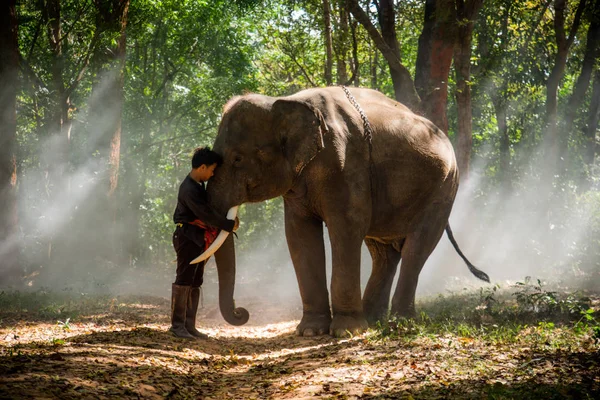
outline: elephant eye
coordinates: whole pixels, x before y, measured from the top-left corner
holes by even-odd
[[[242,156],[238,154],[234,158],[234,165],[238,165],[242,162],[243,158]]]

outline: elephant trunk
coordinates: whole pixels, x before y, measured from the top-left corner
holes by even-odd
[[[230,324],[237,326],[243,325],[249,320],[249,314],[247,310],[240,307],[236,308],[233,296],[235,281],[235,270],[236,266],[235,253],[235,249],[233,239],[233,235],[229,235],[223,244],[215,254],[215,259],[217,266],[219,285],[219,304],[221,313],[224,319]]]

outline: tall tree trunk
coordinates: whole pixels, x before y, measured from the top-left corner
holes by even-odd
[[[326,55],[324,76],[327,87],[328,86],[332,85],[333,53],[332,35],[331,28],[331,9],[330,5],[329,0],[323,0],[323,8],[324,32],[324,36]]]
[[[355,19],[351,19],[350,28],[351,28],[352,48],[352,80],[354,86],[360,86],[360,64],[358,54],[358,42],[356,34],[357,22]]]
[[[557,52],[554,59],[554,64],[546,85],[546,112],[545,119],[547,132],[546,135],[546,148],[549,153],[546,158],[551,165],[561,165],[560,159],[559,140],[567,140],[566,137],[558,138],[557,115],[558,93],[559,84],[564,74],[568,53],[579,27],[586,0],[580,0],[574,18],[569,35],[567,36],[565,30],[565,12],[567,5],[567,0],[554,0],[554,6],[555,14],[554,21],[555,39],[557,47]],[[554,172],[547,168],[549,175],[545,179],[550,179]]]
[[[19,264],[18,260],[19,248],[18,244],[16,183],[17,182],[16,145],[16,100],[18,85],[18,77],[19,59],[16,10],[16,0],[4,0],[0,6],[0,205],[0,272],[0,279],[5,282],[13,279],[17,279],[19,275]]]
[[[339,20],[336,38],[336,50],[335,48],[337,71],[337,84],[347,85],[348,81],[346,60],[348,59],[348,43],[349,39],[348,30],[348,14],[344,0],[339,0]]]
[[[395,33],[395,17],[392,0],[384,0],[379,2],[379,22],[385,24],[382,28],[381,34],[372,23],[368,15],[360,6],[357,0],[345,0],[349,10],[359,23],[364,27],[379,50],[385,58],[389,66],[391,78],[393,83],[396,100],[404,104],[416,112],[420,112],[420,99],[415,89],[414,83],[409,71],[402,64],[398,44]]]
[[[98,223],[106,229],[109,240],[104,243],[106,247],[97,249],[101,256],[117,261],[122,254],[120,235],[121,233],[118,229],[117,218],[118,200],[116,194],[119,178],[119,170],[121,146],[121,125],[122,121],[124,73],[126,49],[126,31],[129,6],[129,0],[113,0],[109,2],[102,0],[94,0],[98,11],[97,30],[108,34],[115,38],[116,44],[110,51],[109,65],[103,76],[94,89],[97,95],[90,106],[91,112],[91,120],[96,138],[96,143],[91,150],[99,152],[101,161],[106,164],[100,166],[105,172],[103,184],[100,189],[103,193],[98,195],[101,200],[96,218],[101,219]]]
[[[470,78],[472,33],[474,26],[474,20],[483,3],[483,0],[456,0],[457,9],[458,33],[458,37],[454,52],[454,60],[456,76],[456,97],[458,112],[457,153],[457,159],[461,181],[467,180],[469,176],[471,152],[472,146],[472,119]]]
[[[492,96],[492,103],[493,103],[496,116],[498,132],[500,140],[500,147],[499,151],[500,157],[500,168],[501,179],[505,184],[509,181],[504,177],[510,174],[510,140],[508,128],[507,100],[502,96],[503,90],[496,88],[495,92],[496,94]]]
[[[50,86],[52,97],[50,117],[47,129],[50,136],[47,141],[49,146],[44,153],[48,155],[42,162],[44,171],[44,176],[48,199],[51,206],[57,206],[57,195],[70,191],[70,179],[65,173],[68,169],[71,123],[68,113],[70,107],[64,80],[64,73],[63,36],[61,14],[61,5],[59,0],[47,0],[42,3],[42,18],[47,27],[47,33],[51,55],[51,64],[50,68],[51,78]],[[47,254],[47,262],[52,261],[56,246],[54,232],[46,238]]]
[[[590,8],[590,24],[588,28],[586,46],[581,71],[576,83],[572,94],[568,102],[565,118],[565,134],[570,136],[573,132],[573,125],[577,112],[583,101],[591,80],[594,64],[600,55],[600,0],[594,0]],[[564,156],[566,149],[567,141],[561,141],[565,147],[561,147],[561,152]]]
[[[588,112],[588,120],[584,131],[585,147],[583,154],[584,161],[588,171],[588,182],[591,181],[591,172],[594,166],[596,153],[598,152],[599,145],[596,140],[596,134],[600,119],[600,70],[596,70],[594,77],[591,102]]]
[[[129,6],[129,0],[125,0],[120,18],[120,34],[115,53],[116,66],[117,70],[115,74],[114,91],[116,106],[115,124],[110,143],[109,166],[109,183],[108,194],[109,207],[111,214],[114,237],[118,238],[117,215],[118,203],[116,193],[118,185],[120,158],[121,143],[122,123],[122,114],[124,99],[123,92],[125,65],[126,47],[126,31]],[[116,251],[115,254],[122,253],[116,248],[121,241],[113,243]]]
[[[419,46],[416,65],[415,86],[422,101],[421,107],[424,115],[446,133],[448,132],[448,124],[446,112],[448,80],[457,35],[455,0],[425,0],[425,18],[423,30],[419,38]]]
[[[371,82],[371,88],[374,89],[379,89],[378,74],[379,52],[376,48],[369,53],[371,53],[370,60]]]

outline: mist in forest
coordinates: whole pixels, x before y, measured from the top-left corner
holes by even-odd
[[[33,289],[120,294],[148,294],[168,297],[176,266],[169,232],[163,241],[171,251],[171,257],[162,261],[110,259],[112,239],[127,240],[138,233],[127,218],[113,219],[106,209],[107,183],[106,161],[101,153],[77,154],[77,161],[68,162],[60,156],[64,141],[56,133],[39,143],[41,168],[28,168],[19,182],[20,237],[26,274],[25,284]],[[553,203],[555,187],[540,184],[540,177],[525,173],[508,184],[490,184],[487,172],[490,166],[480,161],[472,166],[470,179],[462,183],[449,220],[459,246],[470,261],[490,276],[492,284],[509,285],[528,276],[545,281],[557,281],[568,275],[572,277],[582,274],[575,253],[586,236],[591,222],[581,208],[571,209],[565,201]],[[271,303],[301,308],[300,295],[288,250],[282,217],[272,235],[236,248],[237,258],[236,299],[268,299]],[[472,276],[444,233],[421,273],[417,297],[490,286]],[[74,122],[72,129],[73,141],[85,136],[88,142],[79,146],[84,149],[98,148],[101,139],[114,121],[113,110],[108,109]],[[204,297],[209,306],[217,304],[218,292],[216,266],[212,258],[205,267]],[[361,286],[366,286],[371,269],[371,257],[363,244],[361,267]],[[328,280],[331,275],[331,250],[326,228],[324,233]],[[175,189],[162,200],[174,210],[177,194]],[[538,158],[532,157],[529,165],[522,165],[520,171],[533,171]],[[130,204],[132,194],[124,193],[119,199],[119,204]],[[243,219],[236,243],[246,241]],[[94,104],[94,96],[101,97],[104,85],[99,85],[89,102]],[[181,182],[188,170],[177,171],[177,180]],[[7,238],[1,245],[6,246],[13,238]],[[258,207],[252,203],[243,207]]]
[[[63,169],[61,179],[54,182],[57,187],[69,187],[68,191],[55,191],[54,196],[40,199],[45,194],[39,169],[30,169],[20,181],[20,204],[28,206],[22,208],[20,224],[23,233],[23,256],[33,275],[27,279],[32,287],[58,290],[95,291],[119,294],[153,294],[168,297],[175,270],[175,251],[171,259],[157,264],[142,263],[133,267],[102,261],[95,250],[106,249],[108,237],[118,232],[120,238],[133,234],[125,220],[113,225],[106,219],[93,218],[99,207],[98,196],[105,196],[105,191],[97,189],[103,182],[103,171],[97,159],[91,158],[72,172],[58,160],[42,160]],[[493,284],[508,285],[529,276],[544,281],[555,282],[565,276],[575,277],[582,274],[576,261],[576,249],[586,237],[590,220],[585,218],[585,210],[569,208],[566,204],[554,205],[547,211],[542,210],[544,201],[552,197],[552,193],[542,191],[537,178],[523,178],[512,185],[487,186],[485,172],[487,165],[473,165],[470,180],[461,185],[451,216],[450,222],[459,246],[470,261],[489,275]],[[301,307],[300,296],[292,264],[284,237],[283,218],[273,236],[262,238],[243,249],[237,248],[236,299],[266,298],[273,303]],[[421,273],[417,297],[490,286],[472,276],[444,233]],[[213,258],[206,264],[204,292],[207,305],[216,305],[218,292],[216,266]],[[365,288],[371,269],[371,260],[367,248],[363,245],[361,272],[361,286]],[[326,245],[327,271],[329,279],[331,274],[331,249],[325,228],[324,239]],[[64,243],[51,249],[53,262],[45,266],[46,251],[50,251],[44,241]],[[55,146],[51,140],[43,144],[45,157],[51,157]],[[173,192],[164,201],[175,205],[177,192]],[[235,241],[244,240],[244,220]],[[82,221],[93,225],[81,226]],[[243,207],[257,207],[253,203]],[[76,136],[77,125],[72,128]]]

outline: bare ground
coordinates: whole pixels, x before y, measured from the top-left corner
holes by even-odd
[[[465,398],[473,399],[548,398],[600,398],[600,344],[589,332],[574,333],[570,327],[524,326],[510,338],[472,335],[467,328],[463,334],[445,332],[416,334],[409,331],[388,337],[375,330],[351,339],[335,339],[331,337],[299,338],[293,334],[301,314],[297,307],[274,306],[247,299],[244,303],[251,313],[251,323],[242,327],[232,327],[223,322],[214,305],[199,311],[199,329],[211,336],[208,340],[189,341],[175,338],[168,333],[169,301],[158,297],[119,297],[84,307],[72,321],[52,315],[39,319],[40,313],[0,311],[0,398],[72,399],[87,398],[257,399],[346,398],[374,399]]]

